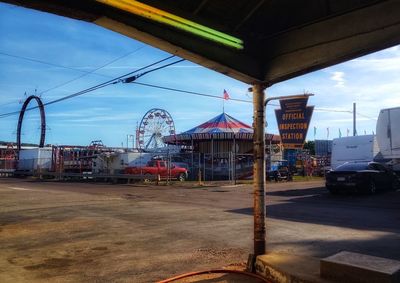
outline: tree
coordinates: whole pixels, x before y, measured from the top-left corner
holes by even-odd
[[[310,154],[311,155],[315,155],[315,142],[313,141],[309,141],[305,142],[305,143],[303,148],[309,150]]]

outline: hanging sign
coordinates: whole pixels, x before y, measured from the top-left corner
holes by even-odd
[[[276,109],[275,112],[278,124],[281,141],[282,144],[285,149],[302,149],[303,147],[309,125],[313,112],[314,106],[307,106],[308,97],[303,98],[297,98],[285,100],[280,100],[281,109]]]

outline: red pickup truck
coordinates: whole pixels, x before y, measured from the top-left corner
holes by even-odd
[[[126,173],[124,174],[144,175],[144,180],[158,179],[158,174],[162,179],[166,179],[169,174],[169,178],[177,179],[180,181],[185,181],[188,176],[188,172],[186,168],[179,167],[171,163],[168,169],[168,162],[160,160],[153,160],[149,161],[147,165],[142,167],[141,166],[137,167],[126,167],[124,172]]]

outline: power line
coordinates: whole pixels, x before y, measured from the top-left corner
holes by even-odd
[[[175,55],[172,55],[153,63],[139,69],[110,80],[89,88],[54,100],[43,104],[45,106],[57,103],[71,98],[79,96],[84,94],[104,87],[109,85],[118,83],[123,82],[122,78],[126,77],[133,74],[148,68],[175,57]],[[145,72],[142,74],[140,76],[172,65],[183,61],[185,59],[181,59],[168,64],[167,64]],[[0,118],[3,118],[20,113],[20,111],[16,111],[7,113],[0,114]],[[39,108],[37,106],[33,106],[25,110],[28,111]]]
[[[175,61],[171,63],[158,67],[136,75],[126,78],[119,80],[119,82],[126,83],[131,83],[137,79],[147,74],[167,67],[178,63],[184,61],[185,61],[185,59],[181,59],[176,61]]]
[[[196,92],[185,90],[173,88],[162,86],[151,84],[132,81],[132,83],[139,85],[155,88],[160,89],[176,92],[195,95],[199,96],[208,97],[219,99],[225,99],[221,96],[213,95]],[[315,108],[315,110],[327,112],[352,113],[354,112],[347,110],[339,110],[323,108]],[[252,103],[252,101],[239,99],[231,98],[229,98],[229,100],[247,103]],[[367,118],[375,120],[377,119],[358,113],[357,111],[357,115]],[[273,106],[277,107],[281,106],[278,104],[270,103],[266,106]]]
[[[83,71],[79,69],[71,68],[42,61],[38,60],[15,55],[11,55],[6,53],[0,52],[0,54],[1,54],[22,59],[37,62],[44,64],[51,65],[55,65],[61,67],[59,68],[64,68],[71,69],[76,71],[83,72],[83,74],[75,78],[55,86],[39,93],[38,95],[41,95],[55,89],[68,84],[79,79],[95,72],[121,59],[139,51],[140,50],[144,48],[144,46],[140,46],[140,47],[108,62],[105,64],[90,71]],[[6,104],[1,104],[0,107],[16,103],[15,100],[14,102],[4,103]],[[110,78],[112,77],[108,76],[100,74],[94,74],[104,77]]]
[[[378,119],[365,115],[358,112],[356,112],[356,114],[362,117],[372,120],[376,120]]]
[[[351,113],[352,115],[353,111],[347,110],[340,110],[325,108],[315,108],[315,110],[326,112],[344,113]]]
[[[53,87],[44,91],[39,93],[39,95],[41,95],[55,89],[70,83],[95,72],[115,62],[132,54],[137,52],[143,48],[145,47],[143,46],[140,47],[121,56],[117,58],[116,58],[109,62],[103,65],[77,77],[73,79],[67,81],[59,85]],[[109,78],[111,77],[107,76],[105,76]]]
[[[19,59],[29,61],[38,63],[42,64],[59,68],[62,68],[70,70],[77,71],[83,73],[90,73],[90,72],[75,68],[57,64],[41,60],[32,58],[26,57],[19,55],[10,54],[5,52],[0,51],[0,55],[2,55]],[[96,75],[104,77],[108,77],[108,76],[100,74],[96,74]]]
[[[182,93],[190,94],[199,96],[215,98],[220,99],[225,99],[221,96],[213,95],[196,92],[167,87],[155,85],[153,84],[141,83],[133,81],[135,82],[131,82],[138,85],[140,85],[155,88],[160,89],[177,92]],[[252,103],[251,101],[239,99],[230,98],[229,100],[237,101],[242,102],[248,103]]]
[[[178,63],[184,61],[184,58],[165,65],[147,71],[137,75],[126,78],[123,78],[133,74],[174,57],[176,55],[171,55],[171,56],[139,69],[95,86],[73,94],[48,102],[43,105],[48,105],[57,103],[104,87],[113,84],[121,82],[126,83],[133,83],[144,86],[160,89],[182,93],[190,94],[199,96],[208,97],[219,99],[225,99],[221,96],[213,95],[190,91],[144,83],[141,83],[134,81],[144,75],[155,71]],[[108,65],[139,50],[141,48],[122,56],[90,72],[82,71],[86,73],[74,79],[40,93],[41,94],[76,80]],[[12,55],[0,52],[0,54],[18,58],[24,59],[41,63],[74,70],[81,71],[76,69],[45,62],[20,56]],[[354,113],[352,111],[344,110],[338,110],[322,108],[315,108],[315,110],[329,112]],[[0,118],[3,118],[20,113],[16,111],[14,112],[0,114]],[[247,103],[252,103],[252,101],[232,98],[228,100]],[[376,120],[376,119],[357,112],[357,115],[370,119]],[[269,106],[279,107],[279,104],[270,103]],[[25,109],[28,111],[38,108],[37,106]]]
[[[174,55],[173,55],[164,59],[135,71],[124,75],[114,79],[108,81],[98,85],[82,91],[63,97],[43,104],[45,106],[57,103],[71,98],[79,96],[84,94],[112,84],[117,84],[115,83],[123,82],[122,78],[149,67],[174,57]],[[138,75],[139,76],[143,76],[141,75],[146,74],[172,65],[183,61],[185,59],[181,59],[168,64],[164,65],[153,70],[148,71]]]

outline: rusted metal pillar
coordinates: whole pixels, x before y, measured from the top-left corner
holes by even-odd
[[[213,136],[211,139],[211,180],[214,180],[214,145]]]
[[[353,103],[353,136],[356,136],[357,135],[356,124],[356,103]]]
[[[253,167],[254,177],[253,185],[254,195],[254,255],[257,256],[265,253],[266,240],[265,217],[266,213],[265,202],[265,177],[266,175],[265,164],[265,101],[264,86],[261,84],[253,84],[253,107],[254,111],[253,120],[253,129],[254,127],[253,142],[254,168]]]

